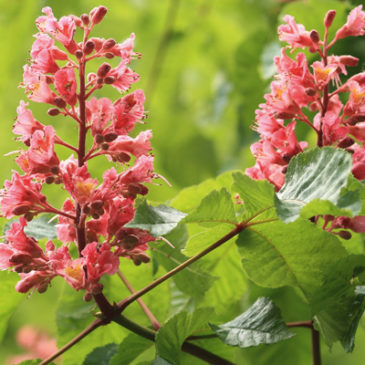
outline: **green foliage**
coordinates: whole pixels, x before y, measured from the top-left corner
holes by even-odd
[[[117,353],[118,349],[118,345],[114,343],[113,343],[100,347],[96,347],[92,352],[87,355],[83,363],[83,365],[109,365],[110,363],[111,358]]]
[[[118,348],[117,352],[110,360],[110,365],[118,365],[123,364],[128,365],[134,361],[140,354],[144,352],[152,346],[153,342],[135,334],[131,333],[126,337],[124,339],[120,344]]]
[[[242,348],[257,346],[262,343],[267,344],[271,344],[291,338],[294,334],[288,330],[281,316],[280,310],[275,305],[269,298],[261,297],[246,311],[231,321],[218,326],[211,324],[210,325],[213,330],[225,344],[232,346],[238,346]]]
[[[172,247],[166,244],[151,244],[153,257],[167,271],[171,270],[188,259],[181,251],[183,249],[188,238],[188,233],[185,225],[181,225],[165,237],[172,243],[174,247]],[[206,291],[210,288],[214,280],[214,278],[206,271],[204,271],[200,263],[195,263],[179,273],[174,275],[173,279],[178,289],[187,294],[190,298],[197,299],[201,299]]]
[[[15,285],[18,279],[17,274],[10,272],[0,271],[0,293],[4,293],[1,300],[0,313],[0,342],[4,335],[7,328],[8,322],[11,316],[20,302],[23,298],[23,296],[15,291]]]
[[[207,325],[207,323],[213,312],[213,308],[201,308],[191,314],[184,311],[177,314],[170,318],[165,323],[159,330],[156,337],[156,348],[159,356],[173,364],[180,364],[180,350],[184,340],[196,330],[203,328]]]
[[[167,234],[176,227],[181,220],[187,215],[177,210],[164,205],[160,205],[157,207],[149,206],[144,199],[138,206],[134,217],[132,221],[127,224],[126,227],[137,228],[151,231],[149,232],[156,237]]]
[[[361,206],[354,204],[354,194],[349,194],[340,198],[341,189],[345,186],[352,167],[352,160],[350,154],[340,149],[334,149],[326,147],[302,153],[296,156],[290,161],[286,175],[286,183],[276,195],[275,204],[278,215],[285,222],[291,222],[297,219],[300,215],[303,206],[315,199],[327,200],[330,202],[320,203],[317,201],[313,202],[305,211],[305,217],[308,218],[319,214],[348,215],[352,213],[358,213]],[[355,204],[359,198],[355,195]],[[348,210],[352,208],[356,209],[354,211]]]

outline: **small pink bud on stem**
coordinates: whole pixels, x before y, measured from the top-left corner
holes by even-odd
[[[91,54],[95,47],[95,43],[91,40],[90,40],[85,43],[84,52],[87,55]]]
[[[325,17],[324,22],[325,27],[328,28],[331,26],[336,15],[336,11],[335,10],[332,10],[328,11]]]
[[[93,9],[90,13],[91,18],[91,22],[95,25],[101,22],[106,14],[107,12],[107,8],[104,6],[100,6],[98,7]]]
[[[111,67],[108,63],[103,63],[99,68],[97,71],[97,76],[101,77],[105,77],[109,71],[110,71]]]
[[[49,109],[47,113],[48,113],[48,115],[52,116],[56,116],[60,114],[60,110],[56,108],[53,108]]]
[[[86,14],[82,14],[80,18],[82,22],[85,26],[89,25],[90,21],[90,19],[88,15]]]
[[[113,39],[112,38],[108,39],[108,40],[104,42],[103,47],[104,50],[108,50],[114,47],[116,43],[117,42]]]
[[[310,37],[311,39],[314,43],[318,43],[320,41],[320,37],[318,32],[316,30],[312,30],[310,33]]]
[[[65,108],[67,104],[66,104],[65,100],[59,97],[55,97],[57,98],[54,98],[53,103],[59,108],[63,109]]]

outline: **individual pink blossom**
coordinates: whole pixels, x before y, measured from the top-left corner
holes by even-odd
[[[119,65],[115,68],[109,71],[107,75],[106,76],[113,78],[114,78],[114,82],[112,84],[113,87],[120,91],[125,91],[129,89],[132,84],[137,82],[139,79],[139,75],[126,66],[126,61],[122,60]]]
[[[337,75],[336,71],[337,71],[338,66],[335,64],[329,64],[325,66],[322,62],[317,61],[312,64],[312,66],[315,80],[317,88],[321,90],[329,83],[331,79],[334,79]]]
[[[57,173],[58,169],[59,160],[54,150],[55,131],[52,126],[47,126],[42,130],[38,130],[33,133],[30,142],[30,146],[29,150],[25,152],[17,158],[17,162],[24,172],[28,174],[49,174],[53,171]]]
[[[109,148],[104,153],[111,155],[117,155],[122,152],[124,153],[131,154],[137,157],[143,155],[147,155],[151,148],[150,140],[152,136],[151,130],[147,130],[142,132],[135,138],[124,135],[119,136],[119,137],[109,144]]]
[[[359,6],[353,9],[348,16],[346,24],[342,27],[336,32],[336,40],[341,39],[350,36],[361,36],[365,34],[365,13],[362,9],[362,5],[359,5]]]
[[[51,7],[46,7],[41,10],[46,16],[41,16],[36,20],[36,24],[40,32],[49,34],[64,45],[64,46],[69,47],[71,42],[73,41],[73,37],[75,32],[75,22],[71,16],[62,17],[59,22],[54,16]]]
[[[75,166],[73,160],[68,159],[66,163],[60,164],[61,171],[66,190],[70,193],[74,200],[81,204],[84,204],[90,201],[92,195],[98,184],[98,180],[91,178],[86,165],[79,167]]]
[[[28,273],[20,273],[21,280],[16,284],[16,290],[21,293],[26,293],[32,288],[36,289],[40,292],[44,292],[47,288],[52,278],[56,275],[48,271],[32,271]]]
[[[94,137],[98,134],[102,135],[105,128],[107,124],[112,118],[113,113],[114,109],[113,105],[110,99],[106,98],[102,98],[98,99],[94,97],[94,98],[90,99],[86,104],[87,108],[87,117],[88,123],[91,127],[91,133]]]
[[[114,132],[121,134],[125,134],[131,131],[137,121],[141,120],[144,116],[144,109],[143,105],[145,100],[144,92],[141,90],[137,90],[132,93],[125,96],[114,103],[114,109],[115,107],[113,122],[112,127]]]
[[[75,242],[76,238],[76,231],[75,224],[73,220],[64,216],[60,215],[59,218],[59,222],[56,226],[57,232],[57,236],[60,241],[64,243],[68,243]],[[66,199],[61,210],[72,215],[75,215],[76,211],[75,210],[74,203],[70,200],[72,199]]]
[[[26,221],[23,217],[19,217],[19,222],[12,223],[10,229],[6,231],[6,238],[10,246],[18,252],[23,254],[27,254],[33,258],[42,257],[43,255],[43,251],[37,243],[32,237],[29,237],[25,234],[24,229],[26,225]]]
[[[21,176],[14,170],[11,182],[8,180],[4,182],[5,189],[2,190],[0,202],[3,215],[7,218],[11,218],[15,215],[21,215],[28,212],[32,212],[36,214],[43,211],[47,211],[46,197],[41,192],[41,184],[32,181],[32,176]]]
[[[68,103],[73,106],[76,102],[76,90],[77,86],[75,77],[75,73],[73,68],[62,68],[55,73],[55,88],[63,98],[64,97],[67,102]]]
[[[119,258],[111,250],[111,246],[105,243],[99,246],[97,242],[93,242],[88,244],[82,251],[82,255],[85,260],[86,264],[86,269],[88,277],[88,281],[89,289],[93,294],[96,294],[95,290],[99,290],[99,286],[94,286],[100,279],[104,274],[111,275],[115,274],[118,270],[119,266]]]
[[[304,48],[309,47],[310,52],[315,52],[318,47],[312,40],[310,36],[310,32],[305,30],[305,27],[301,24],[297,24],[292,16],[288,15],[284,15],[284,20],[287,24],[280,25],[278,28],[279,39],[288,43],[293,49],[298,48]]]
[[[109,218],[107,224],[107,230],[110,237],[114,236],[124,225],[133,219],[135,212],[133,205],[133,200],[129,198],[116,197],[108,207],[108,214]]]
[[[30,104],[21,100],[19,105],[17,109],[17,118],[15,123],[13,127],[13,133],[20,136],[19,139],[25,143],[25,144],[29,145],[31,137],[36,130],[44,130],[45,126],[43,125],[35,119],[31,110],[26,107]]]
[[[143,155],[138,157],[134,165],[129,169],[119,175],[118,180],[118,184],[121,189],[127,189],[131,194],[135,196],[133,192],[134,188],[137,187],[135,184],[140,184],[146,182],[151,182],[154,176],[153,169],[153,157],[148,155]],[[138,186],[137,192],[143,195],[147,193],[148,189],[145,187]]]
[[[29,99],[35,102],[39,102],[43,103],[54,104],[54,100],[57,95],[50,89],[49,85],[45,76],[38,73],[28,65],[24,66],[23,80],[23,84],[26,90]]]
[[[341,120],[340,115],[343,106],[337,94],[330,99],[326,113],[322,118],[321,113],[317,113],[314,119],[314,125],[317,129],[322,128],[323,136],[323,145],[332,145],[342,140],[349,132],[348,127],[341,125]]]
[[[361,84],[353,79],[350,79],[346,84],[346,85],[350,92],[349,99],[344,108],[344,115],[363,114],[365,114],[365,84]]]

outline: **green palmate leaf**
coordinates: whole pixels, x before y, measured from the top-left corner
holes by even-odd
[[[234,193],[238,193],[243,201],[247,216],[250,217],[262,212],[260,215],[260,219],[264,218],[273,217],[275,216],[275,212],[273,208],[274,204],[274,189],[272,185],[266,181],[258,181],[250,179],[249,177],[241,172],[233,173],[233,177],[234,181],[233,190]]]
[[[355,293],[355,288],[350,284],[354,277],[361,273],[365,268],[365,255],[350,255],[338,261],[328,269],[327,277],[320,288],[314,294],[312,301],[312,310],[316,315],[317,322],[321,332],[328,345],[330,345],[337,340],[340,340],[343,346],[347,352],[352,352],[354,345],[354,339],[358,324],[364,310],[364,298],[359,294]]]
[[[188,238],[188,233],[185,225],[180,225],[167,235],[166,239],[173,244],[174,247],[171,247],[165,243],[151,243],[149,247],[152,247],[152,254],[158,263],[164,267],[168,272],[188,259],[185,255],[181,253],[181,249],[183,249]],[[212,276],[202,269],[201,264],[197,262],[185,268],[185,269],[173,276],[173,279],[178,289],[183,292],[189,294],[189,296],[195,299],[200,299],[211,286],[214,279]]]
[[[233,240],[231,242],[227,242],[212,252],[201,260],[204,268],[216,279],[205,295],[202,305],[213,306],[217,314],[222,315],[226,315],[228,307],[235,303],[239,302],[247,290],[247,278],[243,269],[237,247]]]
[[[243,266],[250,278],[256,283],[265,287],[275,288],[287,285],[300,288],[311,308],[312,314],[316,315],[323,335],[326,341],[330,345],[337,340],[342,340],[354,322],[352,305],[354,298],[353,289],[350,282],[352,269],[346,262],[348,256],[346,251],[335,236],[320,229],[310,222],[302,219],[292,223],[274,222],[263,225],[257,225],[242,232],[239,237],[237,243],[243,259]]]
[[[231,196],[227,189],[224,188],[219,191],[215,190],[210,193],[203,199],[198,207],[187,216],[184,220],[187,223],[201,223],[214,222],[217,224],[224,222],[231,222],[235,223],[236,219],[235,212]]]
[[[149,340],[135,334],[131,333],[121,342],[118,348],[116,353],[110,360],[110,365],[121,365],[119,364],[127,365],[133,362],[137,357],[150,348],[153,344],[153,342]]]
[[[126,227],[137,228],[148,230],[153,236],[157,237],[168,233],[175,228],[178,224],[186,215],[186,214],[179,211],[170,207],[164,205],[160,205],[156,207],[150,206],[144,199],[138,206],[134,218],[131,222],[126,225]]]
[[[302,209],[305,205],[315,199],[327,200],[333,203],[339,208],[350,209],[348,213],[358,213],[359,205],[354,204],[354,199],[353,195],[348,196],[340,199],[341,190],[346,185],[348,177],[352,168],[352,160],[351,155],[343,150],[326,147],[324,148],[319,148],[297,155],[290,161],[286,175],[286,181],[283,187],[275,196],[275,206],[279,217],[286,223],[294,221],[299,217]],[[334,209],[332,204],[320,205],[317,212],[316,205],[312,205],[309,214],[315,215],[320,214],[330,214]],[[356,211],[350,210],[355,207]],[[326,213],[326,208],[328,208],[328,213]]]
[[[246,311],[231,321],[219,326],[211,324],[210,325],[213,330],[225,344],[232,346],[238,346],[242,348],[257,346],[260,344],[273,344],[290,338],[295,335],[288,330],[281,316],[279,308],[275,306],[271,299],[267,298],[261,297]]]
[[[111,343],[104,346],[95,348],[92,352],[87,355],[83,363],[83,365],[108,365],[110,364],[109,360],[117,353],[118,349],[118,345],[114,343]]]
[[[156,356],[156,357],[152,363],[151,365],[172,365],[172,364],[159,356]]]
[[[228,189],[230,188],[233,182],[232,176],[232,172],[227,172],[214,179],[210,179],[206,180],[200,184],[189,187],[184,189],[171,201],[171,205],[175,208],[182,211],[186,212],[190,212],[197,207],[198,207],[204,197],[211,191],[220,189],[224,187]]]
[[[15,286],[20,277],[17,274],[12,272],[0,271],[0,293],[3,293],[0,300],[0,343],[4,335],[7,327],[8,321],[22,299],[24,299],[24,295],[20,294],[15,290]]]
[[[198,229],[198,232],[191,235],[191,237],[187,243],[185,248],[182,252],[187,256],[192,256],[200,252],[208,247],[220,239],[232,230],[233,226],[231,224],[227,224],[221,223],[223,224],[216,224],[213,228],[209,229]]]
[[[192,313],[182,312],[175,315],[162,325],[156,336],[156,348],[159,356],[173,364],[180,364],[180,357],[181,347],[185,339],[196,330],[202,328],[207,325],[208,319],[213,315],[213,308],[201,308]]]

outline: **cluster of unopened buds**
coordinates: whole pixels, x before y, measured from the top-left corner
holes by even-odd
[[[150,145],[151,131],[144,131],[134,138],[128,135],[137,123],[145,119],[143,90],[126,93],[132,84],[138,81],[139,76],[128,67],[131,60],[141,56],[133,51],[134,34],[121,44],[112,39],[90,38],[90,32],[105,16],[107,10],[103,5],[80,17],[66,16],[57,21],[49,7],[43,9],[44,16],[40,16],[36,21],[38,29],[31,51],[31,62],[24,67],[23,86],[30,101],[50,104],[49,116],[67,116],[78,128],[78,145],[74,146],[58,137],[53,126],[40,123],[34,116],[27,103],[21,101],[17,111],[18,116],[12,130],[29,149],[19,151],[16,161],[22,171],[22,175],[14,170],[11,181],[5,182],[1,195],[1,212],[7,218],[21,216],[6,233],[6,241],[0,244],[0,269],[10,269],[20,273],[21,279],[15,288],[20,292],[26,292],[33,288],[44,293],[54,276],[62,276],[75,290],[86,289],[85,299],[90,300],[93,295],[100,293],[103,287],[99,280],[105,274],[112,275],[118,271],[120,257],[131,258],[136,265],[150,261],[146,251],[148,242],[155,239],[147,231],[124,227],[135,215],[134,201],[138,195],[147,195],[148,189],[144,184],[159,176],[153,172],[153,158]],[[50,213],[58,216],[57,235],[62,244],[50,241],[42,248],[35,239],[26,235],[24,229],[29,221],[41,213]],[[114,167],[104,172],[102,184],[90,175],[86,162],[103,155],[120,167],[120,173]],[[43,184],[57,184],[69,193],[61,209],[53,207],[42,192]],[[99,98],[91,96],[105,85],[110,85],[125,94],[114,102],[105,97]],[[113,67],[108,63],[102,63],[95,73],[86,74],[85,65],[92,60],[103,58],[119,60],[117,66]],[[55,145],[68,149],[73,153],[67,160],[61,161],[55,150]],[[77,246],[79,257],[72,259],[69,247],[73,242]],[[77,29],[83,33],[82,41],[78,43],[74,39]],[[91,134],[92,143],[87,147],[87,136]]]
[[[324,19],[324,35],[322,40],[317,30],[307,31],[303,25],[297,24],[292,16],[287,15],[283,18],[286,23],[278,27],[279,39],[289,44],[281,50],[281,56],[273,58],[278,73],[271,85],[271,92],[265,96],[266,102],[260,105],[256,113],[256,123],[254,129],[260,134],[261,140],[250,147],[257,164],[245,171],[253,179],[261,180],[265,179],[274,185],[277,192],[284,185],[287,166],[292,157],[304,151],[308,146],[308,142],[298,142],[295,130],[297,122],[306,123],[317,135],[317,147],[330,146],[344,149],[352,154],[353,165],[352,172],[357,179],[365,180],[365,71],[342,81],[342,75],[347,75],[347,68],[358,65],[359,59],[349,55],[338,56],[328,53],[336,42],[349,36],[361,36],[365,34],[365,13],[360,5],[351,11],[346,22],[336,33],[332,40],[328,39],[329,30],[336,15],[335,10],[329,10]],[[325,216],[324,229],[332,221],[328,231],[340,228],[351,229],[356,232],[365,232],[365,217],[361,216],[353,218]],[[302,52],[297,52],[295,60],[288,56],[288,51],[293,52],[300,48],[319,54],[319,60],[315,61],[309,66],[306,55]],[[350,232],[341,231],[340,235],[344,238],[351,238]],[[309,116],[311,112],[316,113],[312,122]]]

